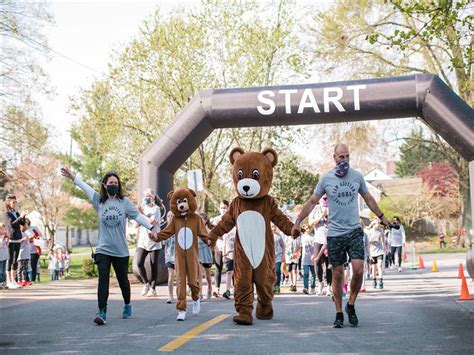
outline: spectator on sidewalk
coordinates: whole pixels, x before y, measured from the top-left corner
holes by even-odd
[[[0,222],[0,288],[4,290],[8,289],[7,283],[6,280],[6,266],[8,259],[8,238],[4,224]]]
[[[446,248],[446,244],[445,237],[444,233],[440,233],[439,237],[438,237],[440,248],[440,249],[445,248]]]
[[[24,219],[28,213],[28,211],[23,211],[20,213],[16,210],[17,204],[16,195],[10,194],[6,196],[5,203],[5,212],[3,216],[3,220],[9,240],[8,248],[9,256],[7,266],[7,281],[9,289],[14,289],[20,287],[16,281],[18,266],[18,258],[20,251],[21,238],[23,238],[20,226],[24,224]]]

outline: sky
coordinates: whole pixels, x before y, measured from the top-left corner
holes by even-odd
[[[107,70],[107,65],[113,52],[128,42],[137,33],[142,22],[158,6],[166,11],[179,4],[184,5],[189,5],[193,2],[180,0],[168,1],[77,1],[57,0],[51,2],[50,10],[54,18],[55,23],[47,29],[48,45],[51,50],[50,59],[44,67],[50,78],[52,86],[55,92],[51,97],[41,97],[37,99],[41,106],[45,121],[54,128],[56,148],[63,152],[69,152],[71,123],[76,119],[69,111],[70,103],[70,97],[77,95],[81,87],[86,88],[92,83],[94,78],[100,78]]]

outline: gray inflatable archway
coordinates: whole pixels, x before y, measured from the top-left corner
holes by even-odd
[[[162,198],[173,188],[173,175],[186,160],[211,133],[214,129],[223,128],[252,127],[283,125],[301,125],[413,117],[419,117],[437,132],[465,159],[470,162],[471,188],[471,200],[473,199],[474,153],[474,111],[436,75],[427,74],[407,76],[314,84],[267,87],[209,90],[200,91],[178,115],[170,125],[140,157],[139,168],[139,194],[147,187],[155,188]]]

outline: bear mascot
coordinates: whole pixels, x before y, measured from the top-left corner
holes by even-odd
[[[176,239],[175,246],[175,263],[177,282],[177,300],[176,308],[178,312],[177,320],[181,321],[186,319],[186,279],[191,291],[191,296],[193,300],[193,314],[200,313],[200,305],[199,266],[198,237],[202,237],[203,241],[207,242],[207,230],[201,217],[195,213],[197,207],[196,194],[192,189],[184,188],[179,188],[168,193],[168,198],[170,202],[170,209],[174,216],[172,221],[168,224],[166,228],[159,232],[154,240],[158,242],[165,240],[174,235]]]
[[[233,199],[227,212],[216,226],[209,232],[209,242],[213,243],[224,234],[229,232],[235,226],[237,231],[236,235],[234,255],[234,292],[235,308],[238,314],[232,319],[238,324],[250,326],[253,322],[254,283],[256,288],[258,298],[256,310],[256,318],[264,320],[273,319],[273,309],[272,304],[274,283],[276,279],[275,272],[275,256],[274,237],[271,230],[270,222],[274,223],[284,234],[291,235],[293,224],[288,218],[278,207],[274,199],[268,195],[271,186],[273,175],[273,168],[277,162],[277,153],[272,149],[266,149],[261,152],[244,152],[242,148],[237,147],[230,152],[230,161],[233,167],[233,180],[238,196]],[[295,232],[294,237],[298,237],[300,232]]]

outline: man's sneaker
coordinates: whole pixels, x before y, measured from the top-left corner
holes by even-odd
[[[222,296],[227,299],[230,299],[230,290],[226,290]]]
[[[157,295],[156,289],[150,288],[147,294],[146,293],[146,297],[156,297]]]
[[[7,286],[8,289],[16,289],[20,288],[20,286],[16,284],[11,282],[12,283],[8,283]]]
[[[150,285],[149,284],[145,284],[142,289],[141,294],[142,296],[146,296],[148,293],[150,289]]]
[[[316,294],[316,289],[315,288],[311,288],[310,293],[311,294],[313,295]]]
[[[197,301],[193,301],[192,304],[192,314],[195,315],[199,314],[200,312],[200,300],[198,299]]]
[[[102,310],[97,313],[95,318],[94,321],[97,325],[105,325],[106,323],[106,314],[105,310]]]
[[[302,292],[305,294],[309,294],[308,290],[305,288],[303,288]]]
[[[402,268],[400,266],[398,269],[398,272],[402,272]]]
[[[334,322],[334,328],[343,328],[344,326],[344,317],[342,312],[340,313],[336,313],[336,318]]]
[[[353,326],[357,326],[358,324],[358,319],[355,311],[355,307],[350,305],[349,306],[349,302],[347,302],[345,307],[345,311],[347,314],[349,319],[349,323]]]
[[[296,285],[293,285],[292,287],[292,291],[295,292],[297,292],[297,288]]]
[[[125,304],[127,305],[124,305],[122,316],[123,319],[127,319],[131,318],[132,314],[132,306],[129,304]]]
[[[179,321],[184,321],[186,317],[186,311],[178,311],[178,314],[176,320]]]
[[[377,283],[376,279],[374,279],[372,285],[375,290],[377,287]]]
[[[382,278],[379,283],[379,288],[382,289],[384,288],[384,284]]]

